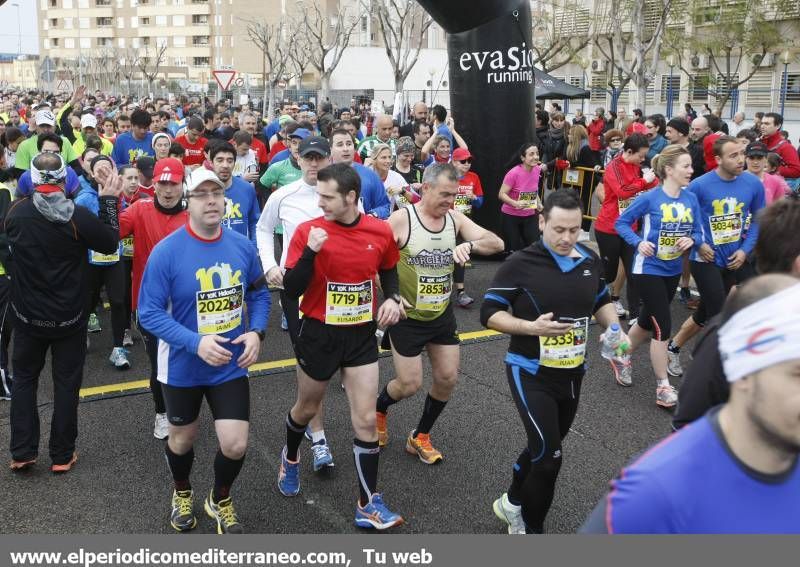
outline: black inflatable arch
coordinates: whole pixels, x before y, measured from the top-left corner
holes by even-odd
[[[501,223],[500,205],[497,196],[500,185],[514,154],[524,142],[534,140],[535,133],[533,117],[534,89],[531,44],[531,16],[529,0],[417,0],[439,25],[448,32],[448,49],[451,110],[458,130],[466,140],[474,156],[473,169],[481,178],[485,194],[484,206],[474,212],[475,219],[486,228],[500,233]]]

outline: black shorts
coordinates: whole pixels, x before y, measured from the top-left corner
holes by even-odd
[[[207,400],[214,420],[227,419],[245,421],[249,421],[250,402],[249,397],[249,381],[247,375],[217,385],[209,386],[180,387],[161,383],[168,419],[171,424],[177,426],[186,426],[197,420],[202,405],[203,397]]]
[[[374,322],[361,325],[347,326],[328,325],[312,318],[302,318],[297,339],[294,346],[298,364],[307,375],[316,381],[328,381],[341,367],[356,367],[371,364],[378,360],[378,350],[375,334],[377,327]]]
[[[427,344],[450,345],[460,345],[457,328],[457,323],[451,303],[444,312],[436,319],[429,321],[421,321],[409,318],[401,321],[387,329],[381,346],[385,349],[391,348],[400,355],[406,357],[414,357],[420,355]]]

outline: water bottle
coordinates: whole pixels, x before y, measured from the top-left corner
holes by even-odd
[[[630,345],[623,338],[622,332],[619,324],[615,323],[609,327],[604,336],[601,349],[601,356],[608,360],[615,360],[625,363],[629,358],[628,352]]]
[[[630,358],[630,345],[623,337],[619,324],[613,323],[607,330],[604,336],[601,348],[601,356],[609,361],[613,371],[617,383],[623,386],[632,386],[632,368]]]

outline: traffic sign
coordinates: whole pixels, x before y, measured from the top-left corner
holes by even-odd
[[[41,66],[42,71],[41,73],[41,77],[44,81],[49,83],[53,80],[55,76],[56,68],[51,58],[47,56],[43,60]]]
[[[187,90],[191,84],[189,80],[185,79],[179,79],[178,83],[182,90]]]
[[[237,73],[235,70],[218,69],[211,72],[222,90],[228,90],[235,77]]]
[[[74,85],[72,79],[61,79],[58,83],[56,90],[64,92],[69,92],[74,91]]]

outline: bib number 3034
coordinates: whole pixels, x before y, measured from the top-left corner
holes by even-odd
[[[196,292],[196,306],[198,329],[198,333],[202,335],[227,333],[241,326],[242,316],[243,298],[244,294],[242,284],[229,287]]]
[[[580,318],[575,321],[572,329],[565,334],[553,337],[539,337],[540,347],[540,364],[545,367],[556,368],[575,368],[583,364],[585,358],[586,342],[588,338],[588,318]]]
[[[354,325],[367,323],[373,321],[373,284],[371,280],[358,283],[348,283],[328,282],[326,293],[325,323],[332,325]]]

